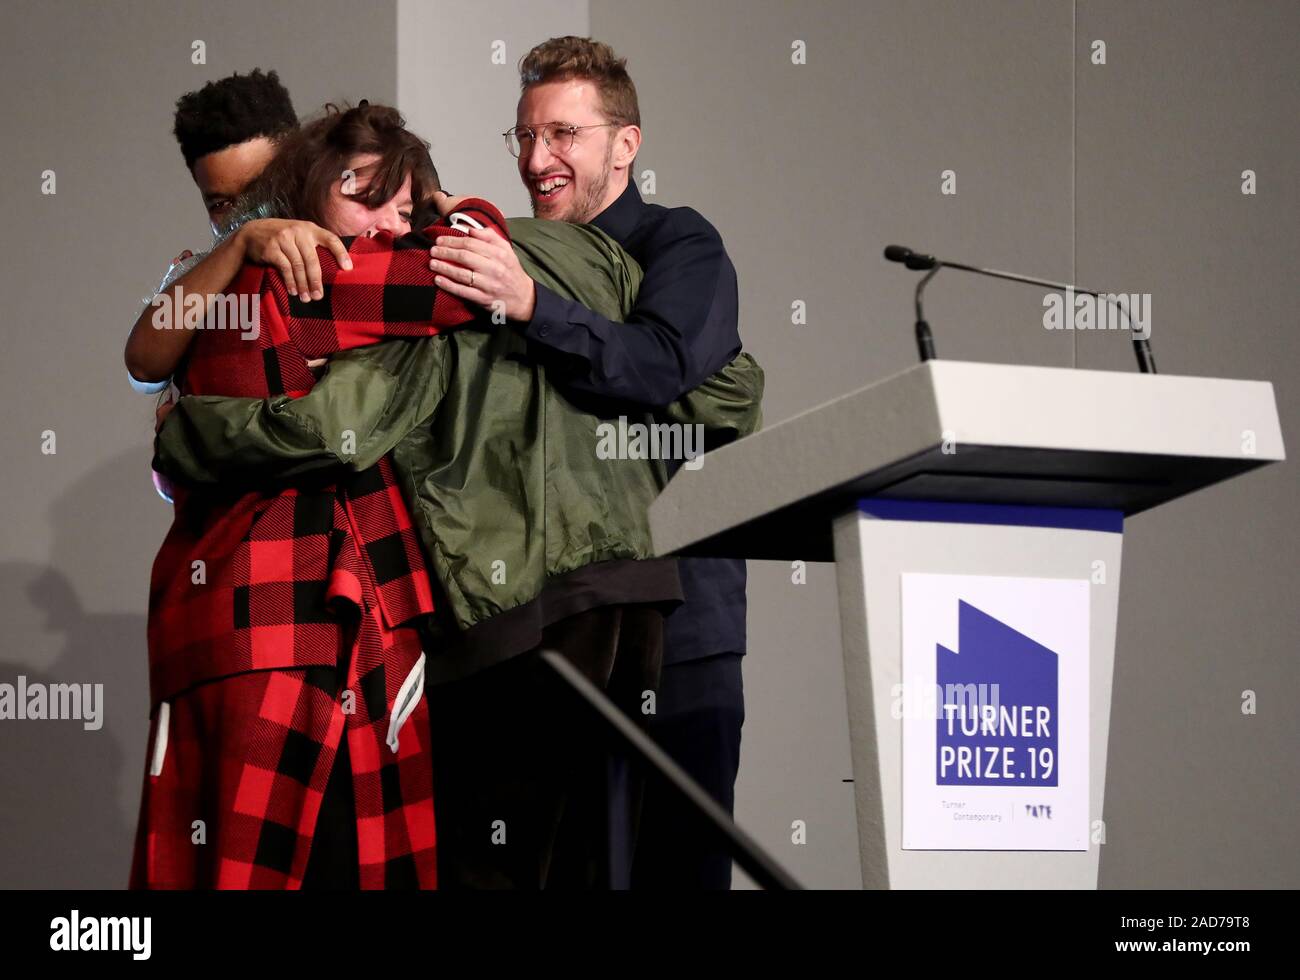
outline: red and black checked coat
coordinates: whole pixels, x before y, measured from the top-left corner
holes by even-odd
[[[374,606],[365,610],[354,634],[344,675],[330,667],[250,671],[200,685],[161,705],[153,717],[130,882],[135,889],[295,889],[301,887],[314,849],[330,844],[317,839],[321,806],[341,748],[346,745],[352,808],[355,814],[356,882],[362,889],[435,888],[438,880],[429,705],[420,692],[422,655],[414,629],[385,629]]]
[[[387,460],[336,485],[211,493],[177,491],[175,520],[154,564],[150,599],[149,642],[153,721],[132,876],[132,887],[296,887],[302,883],[322,796],[342,739],[348,740],[362,887],[434,886],[436,871],[427,707],[415,682],[422,662],[418,636],[403,624],[432,611],[430,580],[410,517]],[[305,304],[290,296],[274,270],[246,266],[228,292],[259,298],[260,314],[256,339],[234,330],[205,330],[196,338],[179,384],[184,393],[252,397],[304,394],[314,382],[306,360],[396,336],[427,336],[471,320],[475,311],[441,290],[430,303],[427,242],[381,236],[350,242],[353,269],[344,271],[321,249],[325,298]],[[461,208],[507,237],[504,219],[491,204],[474,200]],[[198,820],[209,838],[200,846],[191,839]],[[439,222],[428,233],[463,235]],[[343,707],[345,692],[358,703]]]
[[[149,645],[152,706],[200,682],[248,670],[333,665],[338,618],[329,609],[338,600],[357,604],[366,575],[372,578],[383,620],[390,629],[432,610],[429,578],[410,513],[398,490],[389,459],[335,487],[274,489],[224,494],[177,491],[175,520],[154,563],[150,592]],[[179,385],[184,394],[264,398],[279,394],[302,395],[314,384],[306,360],[400,336],[429,336],[472,320],[477,310],[441,289],[429,303],[431,278],[427,245],[383,234],[350,242],[353,269],[342,272],[326,249],[320,249],[325,296],[307,304],[289,295],[278,272],[266,266],[246,266],[228,292],[259,299],[260,323],[255,341],[234,330],[205,330],[195,339]],[[474,198],[459,208],[508,237],[503,216],[492,204]],[[464,235],[440,221],[426,230],[434,235]]]

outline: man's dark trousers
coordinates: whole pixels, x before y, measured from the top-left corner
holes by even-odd
[[[647,731],[675,761],[731,814],[734,809],[734,785],[738,771],[744,710],[741,653],[725,653],[664,665],[655,712]],[[695,812],[671,786],[652,776],[646,785],[641,824],[634,857],[632,883],[634,889],[726,890],[731,887],[732,857],[715,836],[706,832]]]
[[[603,730],[584,705],[539,658],[541,649],[557,650],[629,716],[640,720],[644,694],[658,687],[663,646],[663,616],[657,604],[606,605],[562,619],[544,630],[542,646],[465,678],[429,687],[435,788],[439,889],[602,889],[627,877],[617,854],[611,857],[611,837],[630,847],[636,838],[645,775],[638,767],[623,767],[611,751]],[[626,800],[626,810],[611,819],[610,796]]]

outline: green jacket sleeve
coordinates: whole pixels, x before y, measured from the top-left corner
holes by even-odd
[[[332,359],[326,372],[309,393],[301,397],[277,396],[267,400],[213,396],[183,396],[169,415],[155,441],[154,469],[172,480],[187,484],[246,484],[298,478],[344,469],[359,472],[372,466],[433,412],[446,389],[448,366],[446,336],[423,339],[399,339],[345,352]]]
[[[763,394],[765,377],[763,370],[750,354],[742,352],[721,370],[707,379],[699,386],[656,414],[670,421],[687,424],[701,424],[705,426],[707,448],[714,448],[758,431],[762,423],[761,399]]]

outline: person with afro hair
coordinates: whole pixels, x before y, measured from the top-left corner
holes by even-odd
[[[205,305],[226,288],[246,260],[278,267],[293,280],[292,293],[319,297],[321,272],[316,247],[323,244],[341,261],[347,253],[339,237],[309,221],[273,219],[242,221],[249,216],[239,214],[237,200],[275,157],[284,138],[298,131],[298,119],[289,94],[275,71],[255,69],[246,74],[234,73],[181,96],[176,102],[173,131],[189,171],[202,196],[214,239],[209,248],[198,252],[183,250],[170,264],[153,300],[138,314],[124,356],[133,389],[166,397],[172,368],[191,340],[190,331],[154,331],[149,343],[136,343],[151,321],[159,300],[179,302],[182,295],[203,297]]]
[[[298,120],[289,94],[274,70],[266,73],[257,68],[244,75],[236,73],[181,96],[176,105],[173,130],[186,164],[202,196],[214,233],[220,233],[233,207],[234,201],[273,158],[278,140],[298,128]]]

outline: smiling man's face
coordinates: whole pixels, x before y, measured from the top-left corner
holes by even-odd
[[[635,157],[641,134],[637,127],[611,127],[600,109],[599,93],[593,83],[578,78],[532,85],[522,93],[517,109],[516,126],[532,126],[539,138],[524,143],[518,161],[520,175],[529,192],[535,217],[583,224],[591,220],[617,199],[627,185],[628,169]],[[540,128],[548,122],[600,127],[580,130],[567,150],[554,143],[549,149],[541,138]]]

